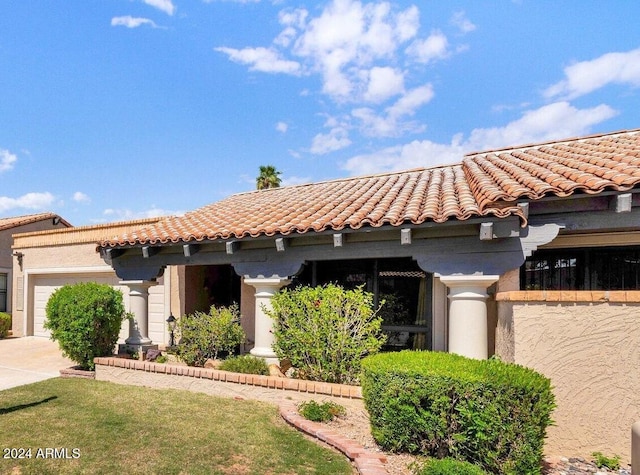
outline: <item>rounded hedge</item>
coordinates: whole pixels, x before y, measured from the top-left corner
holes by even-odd
[[[84,369],[94,370],[93,358],[111,355],[117,342],[122,322],[126,317],[122,293],[106,284],[100,284],[93,282],[87,282],[64,286],[54,291],[46,305],[46,311],[47,319],[44,324],[44,328],[51,330],[51,339],[57,341],[64,354]]]
[[[555,405],[549,379],[528,368],[495,360],[476,360],[449,353],[421,351],[405,351],[370,356],[362,361],[362,382],[363,396],[370,416],[373,436],[381,446],[388,450],[422,454],[438,458],[450,457],[471,462],[490,473],[511,474],[539,474],[546,427],[551,424],[550,415]]]

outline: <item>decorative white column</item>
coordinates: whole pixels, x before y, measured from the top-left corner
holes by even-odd
[[[269,278],[245,278],[243,282],[256,288],[255,295],[255,347],[249,352],[254,356],[263,358],[269,363],[277,363],[278,359],[272,347],[274,340],[272,319],[264,311],[272,309],[271,298],[282,288],[291,282],[288,278],[274,277]]]
[[[478,359],[488,359],[488,329],[486,300],[488,296],[486,289],[500,278],[496,275],[481,275],[477,276],[463,275],[455,275],[453,276],[441,276],[440,280],[449,288],[449,298],[450,302],[449,309],[448,351],[468,357]]]
[[[121,284],[129,287],[129,302],[130,312],[134,313],[134,318],[129,324],[129,336],[124,342],[130,346],[140,346],[147,347],[153,344],[148,335],[148,313],[149,287],[158,284],[154,281],[141,281],[122,281]]]

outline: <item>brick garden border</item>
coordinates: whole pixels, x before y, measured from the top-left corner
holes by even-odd
[[[94,359],[95,364],[105,366],[163,374],[175,375],[203,379],[249,385],[266,388],[314,394],[353,399],[362,399],[362,387],[301,380],[289,378],[237,373],[213,369],[168,364],[121,358],[102,357]]]

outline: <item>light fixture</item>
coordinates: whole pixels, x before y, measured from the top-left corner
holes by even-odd
[[[176,319],[171,313],[170,315],[166,320],[167,323],[169,328],[170,334],[169,347],[173,347],[175,345],[174,334],[175,329],[177,320]]]
[[[14,252],[12,255],[16,257],[21,270],[22,270],[23,260],[23,256],[25,255],[21,252]]]

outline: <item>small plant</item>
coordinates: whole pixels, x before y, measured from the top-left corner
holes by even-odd
[[[179,344],[176,352],[180,359],[191,366],[203,366],[208,359],[217,359],[220,353],[230,353],[244,341],[246,335],[240,324],[240,315],[238,306],[235,304],[229,307],[211,307],[208,313],[201,312],[185,315],[178,320],[177,331],[179,338]]]
[[[85,282],[61,287],[52,294],[46,305],[46,312],[47,318],[43,327],[51,331],[51,339],[57,341],[64,354],[79,365],[83,369],[94,370],[94,357],[112,355],[120,330],[123,320],[127,318],[124,307],[122,293],[106,284],[100,284],[93,282]]]
[[[9,335],[8,334],[9,330],[11,329],[12,323],[11,315],[7,313],[1,312],[0,313],[0,339],[2,339]]]
[[[154,361],[154,362],[159,363],[166,363],[168,360],[167,356],[163,355],[159,355]]]
[[[419,465],[414,471],[414,475],[485,475],[486,473],[479,467],[470,463],[449,458],[438,459],[432,458],[422,465]]]
[[[327,422],[332,420],[336,417],[345,415],[346,411],[344,407],[334,402],[325,402],[319,405],[316,401],[313,400],[299,404],[298,409],[299,413],[306,419],[315,422]]]
[[[610,470],[619,470],[620,466],[620,460],[621,460],[620,456],[616,455],[612,457],[608,457],[604,455],[600,452],[593,452],[592,454],[595,463],[598,468],[606,468]]]
[[[315,287],[299,287],[293,290],[285,289],[275,295],[272,300],[272,310],[264,310],[274,321],[274,332],[275,342],[273,348],[280,360],[289,359],[296,370],[296,378],[335,383],[357,384],[359,380],[361,359],[365,356],[378,352],[387,338],[381,331],[382,320],[374,306],[373,295],[360,287],[352,290],[348,290],[333,284]]]
[[[221,370],[239,373],[262,375],[269,375],[269,369],[267,364],[264,359],[255,357],[250,355],[242,355],[228,358],[222,362],[219,369]]]

